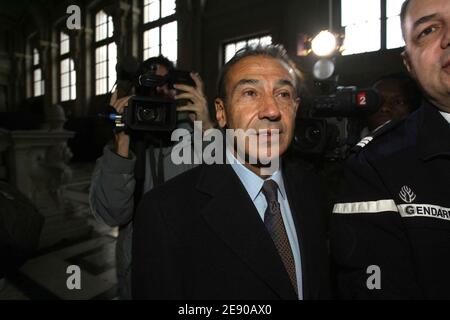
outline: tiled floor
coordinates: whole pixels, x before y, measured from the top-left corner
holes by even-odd
[[[0,299],[101,299],[117,299],[117,290],[115,264],[115,253],[116,231],[100,225],[92,219],[88,218],[95,228],[92,239],[84,239],[48,250],[27,262],[20,270],[18,274],[7,279],[0,290]],[[66,273],[68,265],[75,265],[80,267],[81,289],[69,290],[66,283],[71,274]]]

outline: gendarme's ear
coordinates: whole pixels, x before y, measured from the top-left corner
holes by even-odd
[[[226,126],[227,122],[226,114],[225,110],[225,106],[224,101],[220,98],[216,98],[215,101],[216,118],[217,122],[221,128],[224,128]]]
[[[403,59],[403,63],[406,68],[411,75],[412,76],[414,77],[414,71],[411,62],[410,58],[406,50],[402,52],[401,55]]]

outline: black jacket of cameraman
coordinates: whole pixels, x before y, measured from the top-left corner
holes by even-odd
[[[338,200],[334,207],[331,223],[331,244],[337,272],[336,279],[340,297],[348,299],[379,299],[450,298],[450,192],[450,125],[437,108],[428,102],[424,102],[422,107],[405,120],[399,123],[389,125],[372,142],[365,140],[359,145],[361,149],[349,158],[345,176]]]

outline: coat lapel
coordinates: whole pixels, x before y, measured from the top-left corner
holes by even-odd
[[[205,220],[211,228],[260,278],[282,299],[296,299],[296,295],[277,251],[253,203],[244,187],[230,165],[212,165],[206,167],[197,187],[203,192],[210,194],[212,198],[201,211]]]

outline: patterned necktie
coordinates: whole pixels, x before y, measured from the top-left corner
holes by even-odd
[[[264,217],[264,223],[276,247],[296,293],[298,293],[295,264],[293,255],[282,217],[278,200],[278,196],[277,192],[278,186],[276,182],[272,180],[266,180],[263,185],[262,190],[268,205]]]

